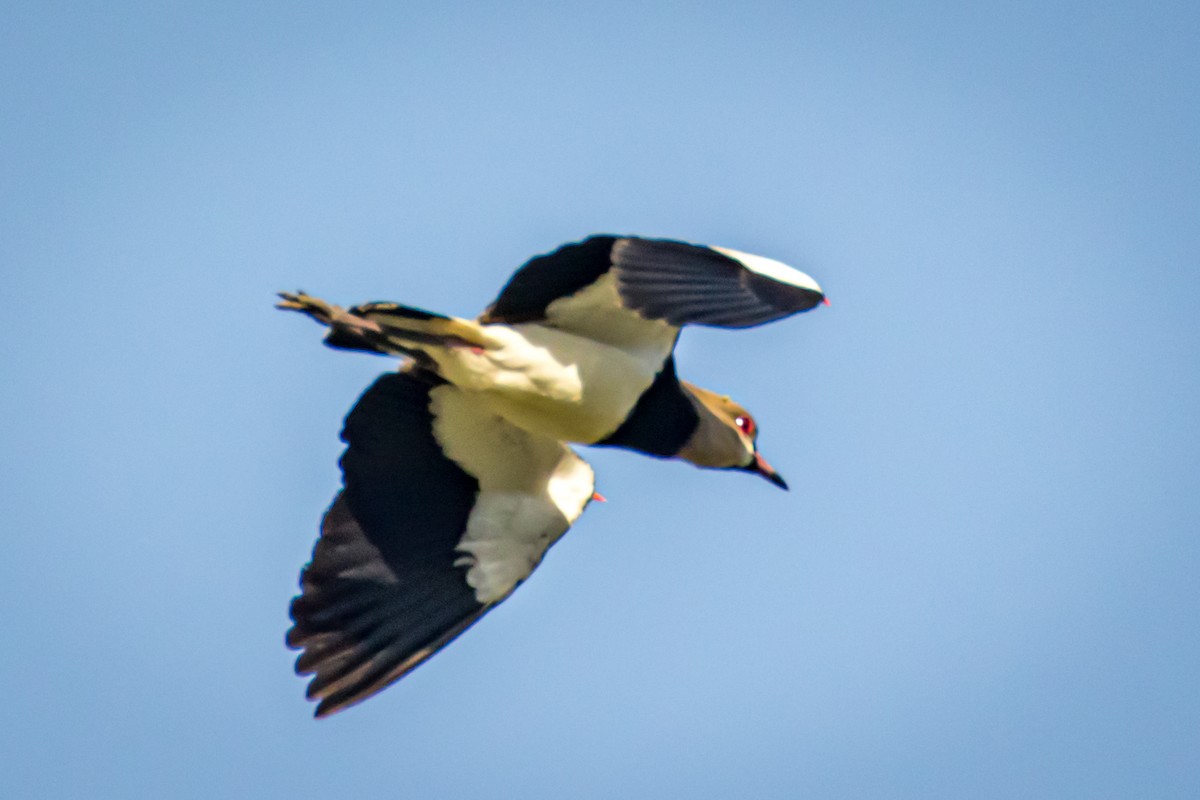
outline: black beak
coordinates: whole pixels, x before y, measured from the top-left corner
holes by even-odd
[[[761,455],[756,452],[753,463],[745,468],[748,471],[758,474],[785,491],[789,488],[786,482],[779,473],[770,466]]]

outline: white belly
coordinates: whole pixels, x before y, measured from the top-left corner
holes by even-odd
[[[673,344],[673,339],[636,351],[622,349],[587,338],[534,324],[513,325],[487,325],[483,329],[490,341],[482,353],[463,348],[430,351],[445,379],[465,390],[478,393],[484,404],[518,427],[565,441],[590,443],[601,440],[618,428],[657,374]]]

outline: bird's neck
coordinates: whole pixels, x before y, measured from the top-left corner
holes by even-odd
[[[683,391],[697,413],[698,419],[696,429],[678,453],[678,457],[699,466],[720,468],[741,466],[747,452],[738,433],[720,412],[719,397],[713,393],[689,383],[680,381]]]

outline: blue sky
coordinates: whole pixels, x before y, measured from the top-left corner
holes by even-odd
[[[7,7],[0,31],[0,255],[7,322],[0,344],[0,468],[6,549],[0,565],[3,797],[297,797],[330,793],[438,797],[1195,797],[1200,790],[1200,665],[1199,332],[1194,301],[1200,288],[1200,23],[1191,3],[870,3],[588,4],[31,4]],[[607,451],[586,451],[609,503],[593,506],[513,599],[411,677],[362,706],[317,724],[282,643],[287,603],[335,489],[341,415],[387,361],[323,349],[315,325],[270,310],[274,290],[301,288],[344,304],[386,298],[463,316],[478,312],[526,257],[595,232],[641,233],[722,245],[778,258],[811,272],[830,293],[832,307],[748,332],[688,331],[678,349],[682,375],[742,400],[761,422],[763,451],[793,487],[785,494],[762,481]]]

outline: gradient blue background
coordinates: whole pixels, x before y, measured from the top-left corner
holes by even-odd
[[[1195,3],[645,3],[541,4],[51,3],[6,4],[0,29],[0,264],[3,280],[0,411],[1,796],[16,798],[555,797],[826,798],[1200,797],[1200,502],[1197,491],[1200,393],[1200,28]],[[808,270],[829,290],[833,307],[749,332],[688,331],[679,350],[684,375],[742,399],[760,418],[763,450],[794,488],[613,452],[588,451],[610,503],[593,507],[510,602],[400,685],[332,720],[315,723],[282,641],[288,601],[336,485],[341,416],[386,360],[323,349],[316,325],[270,310],[274,290],[302,288],[341,303],[387,298],[466,316],[479,311],[519,263],[560,243],[604,230],[681,238],[767,254]]]

